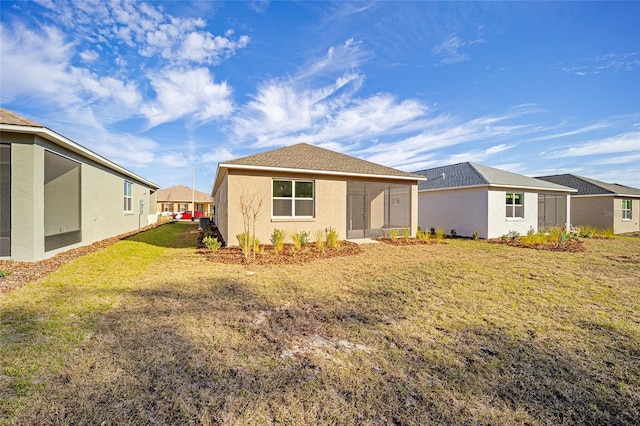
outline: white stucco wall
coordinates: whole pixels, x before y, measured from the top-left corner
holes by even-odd
[[[538,229],[538,198],[536,192],[525,192],[521,189],[492,189],[488,191],[488,238],[496,238],[506,234],[511,231],[515,231],[522,235],[527,233],[532,228],[536,233]],[[524,218],[506,218],[506,192],[520,193],[524,193]]]
[[[470,188],[439,191],[422,191],[418,193],[418,224],[424,231],[428,231],[432,228],[443,228],[448,235],[453,228],[459,236],[471,236],[478,231],[480,238],[487,238],[487,221],[488,203],[487,188]]]

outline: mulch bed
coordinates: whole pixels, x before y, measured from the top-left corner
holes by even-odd
[[[50,258],[35,262],[23,262],[7,260],[0,260],[0,271],[4,272],[6,276],[0,278],[0,293],[5,293],[21,287],[28,283],[42,278],[54,272],[64,264],[70,261],[109,246],[138,233],[162,225],[160,224],[154,224],[137,230],[106,239],[94,243],[90,245],[76,248],[58,254]]]
[[[432,239],[427,241],[415,238],[407,238],[407,240],[404,237],[400,238],[393,239],[387,238],[373,238],[373,240],[381,242],[387,244],[396,246],[415,245],[423,245],[444,243],[447,244],[443,240],[439,241]]]
[[[506,242],[499,238],[487,239],[487,242],[494,244],[502,244],[514,247],[527,248],[531,249],[558,252],[583,252],[585,249],[582,241],[569,240],[564,242],[540,244],[526,245],[517,239],[510,239]]]
[[[198,252],[208,260],[213,262],[229,264],[274,265],[287,264],[295,264],[306,263],[314,260],[355,255],[359,254],[361,251],[360,247],[354,243],[343,241],[336,248],[326,247],[322,250],[317,249],[315,243],[308,243],[299,251],[295,251],[293,244],[285,244],[283,249],[280,253],[276,253],[273,245],[260,245],[260,252],[253,257],[246,258],[239,246],[225,247],[221,248],[215,252],[200,246]]]

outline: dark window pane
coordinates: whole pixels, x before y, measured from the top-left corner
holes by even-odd
[[[313,200],[296,200],[295,202],[296,212],[296,216],[313,216]]]
[[[512,205],[513,203],[513,194],[509,193],[507,193],[506,196],[506,204],[508,205]]]
[[[522,205],[523,203],[523,194],[514,194],[514,204],[518,205]]]
[[[292,181],[281,181],[273,180],[273,197],[292,197]]]
[[[295,182],[295,194],[296,198],[313,198],[313,182]]]
[[[273,199],[273,216],[292,216],[292,204],[291,200],[283,200]]]

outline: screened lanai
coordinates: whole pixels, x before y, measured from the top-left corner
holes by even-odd
[[[392,229],[411,229],[411,185],[396,184],[377,182],[347,181],[347,239],[382,237]]]

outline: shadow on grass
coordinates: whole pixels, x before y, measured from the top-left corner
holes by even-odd
[[[415,340],[402,335],[372,333],[367,350],[340,350],[330,341],[351,336],[359,329],[382,330],[405,318],[403,292],[375,286],[347,301],[301,300],[290,306],[273,306],[252,289],[252,284],[239,279],[211,279],[194,287],[185,282],[167,283],[155,288],[131,291],[126,303],[110,311],[64,370],[49,383],[36,402],[16,417],[17,423],[124,424],[246,423],[339,424],[482,424],[511,423],[576,424],[634,424],[640,415],[637,383],[629,371],[629,360],[640,357],[637,342],[612,330],[601,330],[601,342],[611,348],[613,365],[589,359],[588,355],[554,349],[533,335],[527,340],[515,338],[496,326],[424,330],[443,336],[439,342]],[[327,341],[304,352],[304,343],[317,334]],[[384,297],[384,308],[368,307],[372,297]],[[283,356],[284,349],[301,349],[293,356]]]

